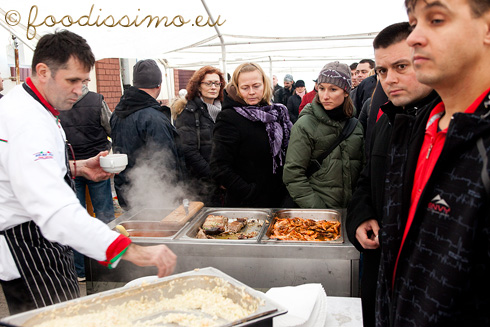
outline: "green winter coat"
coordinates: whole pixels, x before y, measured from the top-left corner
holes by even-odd
[[[341,133],[345,121],[340,122],[330,119],[322,105],[315,100],[310,104],[306,105],[299,115],[299,119],[293,126],[287,152],[283,175],[283,180],[293,200],[302,208],[346,208],[351,198],[356,183],[364,164],[364,141],[362,124],[358,123],[352,134],[338,145],[323,162],[321,168],[307,179],[305,173],[311,159],[317,158],[334,143]]]

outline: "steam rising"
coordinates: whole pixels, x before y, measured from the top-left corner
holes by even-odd
[[[135,164],[127,175],[130,183],[125,190],[126,200],[131,208],[173,208],[177,207],[181,204],[187,193],[182,181],[179,181],[179,173],[176,169],[175,160],[174,156],[168,154],[168,150],[162,150],[158,151],[150,151],[145,155],[138,155]],[[155,148],[151,146],[147,148]]]

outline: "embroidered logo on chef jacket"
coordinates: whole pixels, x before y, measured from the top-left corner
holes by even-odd
[[[440,214],[447,215],[451,210],[451,209],[447,202],[443,199],[442,199],[440,195],[437,195],[429,202],[428,207],[429,210]]]
[[[47,159],[52,159],[54,158],[53,154],[49,151],[43,152],[45,151],[42,151],[34,154],[35,159],[34,161],[42,160]]]

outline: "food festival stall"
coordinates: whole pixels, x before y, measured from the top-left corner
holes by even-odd
[[[344,228],[345,210],[293,209],[210,208],[206,207],[190,213],[186,219],[172,219],[172,214],[179,210],[150,208],[128,211],[109,224],[110,228],[122,227],[128,231],[134,243],[142,245],[165,244],[178,256],[175,274],[203,267],[214,267],[239,280],[252,288],[262,290],[274,287],[299,285],[307,283],[321,283],[328,295],[341,297],[358,296],[359,282],[359,253],[347,239]],[[340,237],[331,241],[285,241],[271,238],[272,229],[275,219],[292,217],[316,220],[337,220],[342,223]],[[90,258],[86,260],[87,279],[87,295],[108,290],[125,285],[129,281],[145,276],[156,275],[156,269],[152,267],[139,267],[122,260],[116,269],[109,270]],[[242,233],[247,235],[240,240],[237,235],[221,238],[198,238],[198,234],[206,218],[210,216],[226,216],[230,222],[243,218],[248,218],[247,230]]]
[[[110,326],[172,326],[176,324],[188,326],[288,326],[299,319],[314,325],[337,326],[348,322],[346,326],[362,326],[362,321],[359,298],[348,298],[357,295],[359,254],[346,238],[343,226],[346,210],[229,208],[205,208],[201,202],[192,202],[175,210],[151,208],[135,210],[125,213],[109,224],[110,228],[129,235],[135,243],[143,245],[166,244],[178,255],[178,266],[173,275],[158,279],[154,268],[138,267],[122,260],[116,269],[109,270],[88,258],[86,262],[88,296],[11,316],[1,321],[18,326],[84,326],[91,323],[110,321]]]

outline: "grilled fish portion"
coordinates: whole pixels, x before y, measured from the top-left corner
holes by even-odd
[[[225,232],[228,224],[228,218],[224,216],[216,215],[209,215],[206,219],[202,226],[203,231],[208,235],[216,235]]]

